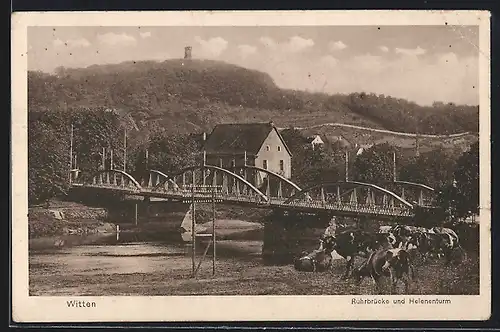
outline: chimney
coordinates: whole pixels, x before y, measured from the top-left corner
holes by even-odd
[[[192,52],[191,54],[192,48],[191,46],[187,46],[186,48],[185,46],[185,52],[184,59],[191,59],[192,57]]]

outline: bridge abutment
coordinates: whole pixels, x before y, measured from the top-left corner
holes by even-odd
[[[308,214],[288,212],[281,210],[274,210],[265,222],[263,240],[262,257],[265,264],[274,264],[278,265],[291,264],[295,258],[305,251],[309,252],[319,247],[319,241],[321,234],[323,234],[329,222],[333,217],[329,214]]]

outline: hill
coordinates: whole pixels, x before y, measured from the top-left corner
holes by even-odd
[[[218,61],[204,60],[168,60],[163,62],[145,61],[106,65],[95,65],[85,68],[59,68],[56,75],[37,72],[28,72],[28,105],[30,111],[63,110],[80,107],[103,107],[115,109],[132,121],[139,132],[148,131],[157,126],[165,128],[169,131],[182,133],[210,131],[216,123],[229,122],[273,121],[280,127],[319,125],[325,123],[341,123],[404,132],[413,132],[418,128],[419,132],[431,134],[448,134],[464,132],[478,132],[479,115],[478,106],[457,105],[437,103],[432,107],[424,107],[405,100],[375,94],[355,93],[348,95],[334,95],[279,89],[269,75],[261,72]]]
[[[405,133],[340,124],[326,124],[310,127],[300,127],[296,128],[305,136],[319,135],[326,144],[334,144],[341,139],[343,145],[354,149],[364,147],[364,148],[385,143],[395,146],[407,151],[409,155],[414,155],[416,150],[417,138],[415,133]],[[459,154],[466,151],[470,145],[477,141],[479,137],[477,133],[469,132],[447,135],[418,135],[418,140],[419,152],[423,153],[438,149],[451,151],[455,151]]]

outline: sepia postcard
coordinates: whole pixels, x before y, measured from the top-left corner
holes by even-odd
[[[17,12],[12,15],[12,315],[14,322],[123,322],[405,320],[487,320],[491,313],[490,154],[490,13],[485,11],[162,11],[154,12]]]

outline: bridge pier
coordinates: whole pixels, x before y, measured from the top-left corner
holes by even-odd
[[[332,218],[332,215],[327,213],[313,214],[308,214],[288,212],[281,210],[274,210],[265,222],[263,240],[262,257],[265,264],[274,264],[279,265],[292,263],[294,259],[304,251],[311,251],[319,247],[319,241],[321,234],[323,234],[329,222]]]

